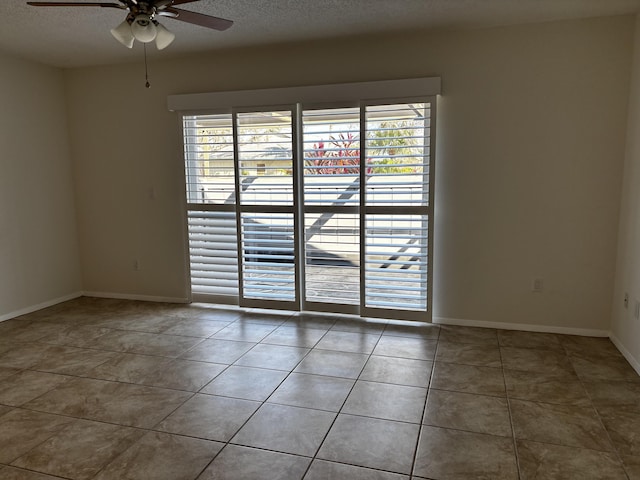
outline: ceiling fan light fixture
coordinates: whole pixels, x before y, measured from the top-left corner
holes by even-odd
[[[143,43],[149,43],[155,40],[157,35],[157,28],[153,21],[146,14],[140,14],[135,17],[131,25],[130,29],[135,39]]]
[[[127,20],[126,20],[116,27],[110,30],[112,35],[122,44],[128,48],[132,48],[134,43],[135,38],[132,32],[131,26]]]
[[[158,50],[162,50],[168,46],[173,42],[175,38],[175,34],[170,31],[161,24],[154,21],[157,30],[157,34],[155,40],[156,46]]]

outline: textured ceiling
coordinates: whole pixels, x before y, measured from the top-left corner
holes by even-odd
[[[169,48],[153,55],[169,57],[189,52],[300,40],[309,40],[356,34],[428,28],[470,28],[635,13],[640,11],[640,0],[203,0],[179,7],[234,20],[235,24],[228,31],[220,32],[170,19],[161,19],[162,23],[176,34],[176,40]],[[25,0],[0,0],[0,51],[60,67],[70,67],[128,62],[139,59],[140,47],[128,50],[113,39],[109,30],[124,20],[125,12],[116,9],[98,8],[39,8],[27,6]]]

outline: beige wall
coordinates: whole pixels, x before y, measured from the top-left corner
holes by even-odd
[[[196,55],[178,60],[162,60],[163,53],[152,54],[150,68],[152,88],[145,90],[143,64],[70,70],[66,76],[79,214],[79,227],[85,291],[184,299],[186,279],[182,208],[182,172],[179,130],[176,115],[166,111],[166,96],[176,94],[441,75],[444,93],[439,101],[434,313],[438,317],[468,321],[528,325],[538,328],[609,330],[623,161],[633,23],[632,16],[586,20],[458,32],[413,33],[344,39]],[[544,292],[531,293],[532,278],[544,278]],[[133,271],[132,263],[140,258],[141,271]]]
[[[63,76],[61,71],[0,54],[0,320],[22,311],[76,294],[81,291],[81,283],[71,167],[70,163]]]
[[[640,17],[637,18],[636,24],[629,103],[627,135],[627,146],[625,158],[618,244],[618,255],[613,306],[612,332],[614,341],[640,372],[640,320],[634,317],[635,303],[640,301],[640,193],[638,189],[640,182]],[[624,298],[625,292],[629,294],[629,307],[624,309]]]

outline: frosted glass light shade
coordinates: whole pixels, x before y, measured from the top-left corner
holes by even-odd
[[[135,40],[131,29],[131,25],[125,20],[119,25],[117,27],[110,30],[112,35],[122,44],[128,48],[132,48]]]
[[[156,45],[158,50],[162,50],[171,44],[175,38],[175,34],[171,32],[167,29],[160,23],[156,23],[157,33],[155,40]]]
[[[131,31],[135,39],[143,43],[147,43],[151,42],[156,38],[157,32],[157,28],[149,18],[145,15],[138,15],[134,20],[131,26]]]

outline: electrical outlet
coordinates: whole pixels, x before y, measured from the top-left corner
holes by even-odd
[[[640,301],[636,300],[635,303],[634,311],[634,315],[635,319],[640,319]]]
[[[140,261],[138,259],[134,259],[133,264],[133,270],[135,271],[139,271],[140,269]]]
[[[543,283],[544,285],[543,279],[539,278],[537,278],[532,280],[532,292],[534,292],[539,293],[543,291]]]
[[[628,309],[629,303],[629,295],[626,291],[624,294],[624,298],[623,302],[625,310],[626,309]]]

